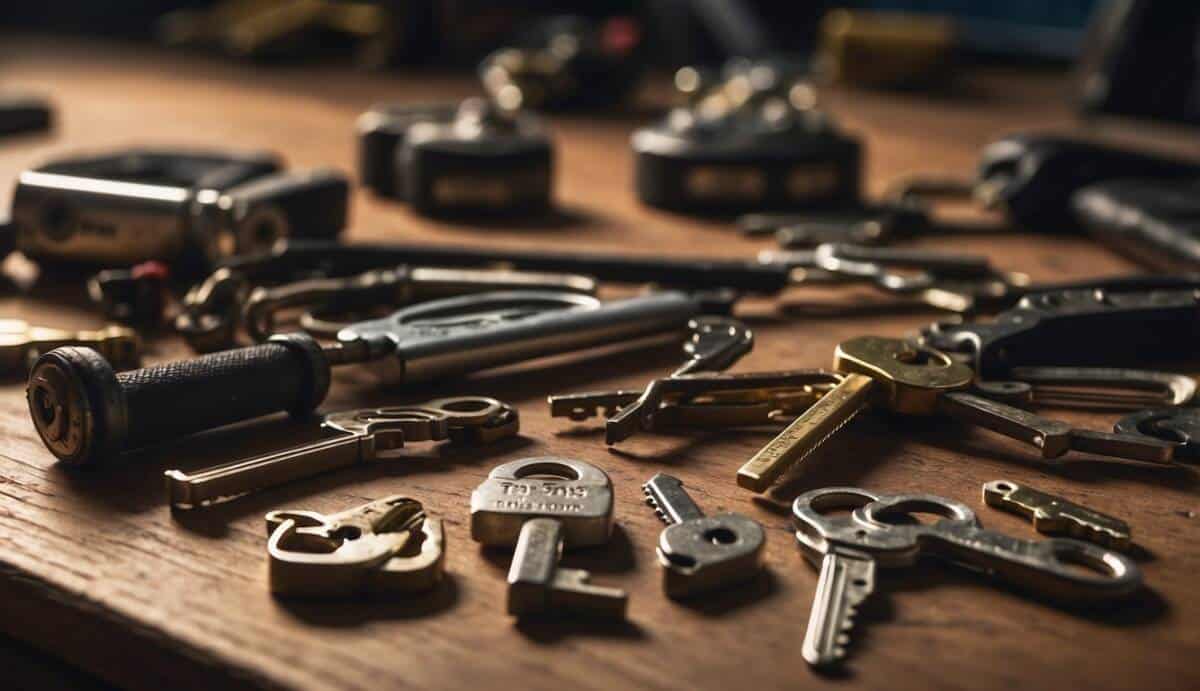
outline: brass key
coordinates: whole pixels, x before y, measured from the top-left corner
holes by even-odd
[[[87,346],[100,352],[118,370],[138,367],[140,356],[140,341],[135,331],[121,326],[108,326],[101,329],[74,331],[29,325],[26,321],[12,319],[0,319],[0,367],[3,371],[26,370],[42,353],[61,346]]]
[[[515,409],[494,399],[479,397],[462,397],[435,400],[415,406],[372,408],[333,413],[325,417],[323,427],[341,433],[337,436],[278,452],[215,466],[190,474],[177,470],[168,470],[165,474],[170,504],[177,509],[193,509],[229,500],[260,489],[377,459],[384,460],[394,457],[393,451],[411,442],[448,440],[459,443],[486,443],[517,434],[518,420]]]
[[[915,346],[899,339],[865,336],[841,343],[835,352],[834,369],[846,375],[840,384],[818,401],[738,470],[738,485],[756,491],[764,491],[786,470],[809,455],[869,404],[876,404],[898,413],[920,415],[945,414],[1038,447],[1044,459],[1056,458],[1071,450],[1158,464],[1171,463],[1173,456],[1173,444],[1134,435],[1115,434],[1077,429],[1068,424],[965,392],[975,376],[972,370],[939,351]]]

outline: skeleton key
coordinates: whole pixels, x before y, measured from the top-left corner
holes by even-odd
[[[613,530],[613,498],[611,481],[600,468],[581,461],[555,457],[537,457],[510,462],[496,467],[471,495],[471,535],[474,540],[488,546],[516,546],[508,577],[508,612],[516,617],[564,610],[600,616],[623,617],[627,606],[625,591],[588,584],[589,573],[585,570],[560,568],[558,564],[563,548],[599,545],[607,542]]]
[[[821,562],[821,573],[802,655],[813,666],[828,666],[844,658],[855,613],[874,591],[876,566],[901,567],[913,565],[922,554],[936,555],[1070,605],[1111,601],[1127,596],[1141,587],[1141,571],[1132,560],[1116,552],[1075,540],[1060,538],[1038,541],[1022,540],[983,529],[971,509],[962,503],[930,495],[880,495],[856,488],[835,487],[809,491],[794,500],[793,511],[797,539],[806,558],[813,563]],[[933,513],[941,518],[928,526],[912,519],[915,513]],[[831,513],[837,509],[852,509],[849,515]]]
[[[135,330],[118,326],[108,326],[98,330],[72,331],[31,325],[24,321],[13,319],[0,319],[0,372],[26,371],[42,353],[61,346],[87,346],[100,352],[118,369],[136,368],[139,364],[141,343]]]
[[[764,564],[765,532],[759,523],[741,514],[723,513],[706,517],[684,489],[681,480],[659,472],[642,486],[648,503],[667,526],[660,535],[657,551],[659,562],[663,569],[663,588],[670,598],[686,598],[746,581],[758,575]]]
[[[407,497],[392,496],[335,514],[325,515],[310,511],[273,511],[266,515],[268,542],[270,588],[276,595],[309,597],[354,595],[368,593],[412,592],[428,590],[439,582],[444,572],[445,542],[442,521],[426,517],[420,503]],[[415,554],[409,554],[414,537],[419,530],[422,538]]]
[[[1042,534],[1067,536],[1122,550],[1127,549],[1131,543],[1130,527],[1125,521],[1009,480],[997,480],[983,484],[983,499],[987,505],[1030,518],[1036,530]]]
[[[753,333],[737,320],[715,317],[705,317],[692,320],[689,324],[693,336],[684,344],[684,351],[689,359],[666,379],[670,379],[698,372],[708,372],[724,370],[750,351],[753,345]],[[646,428],[657,404],[662,380],[655,380],[647,386],[641,397],[622,408],[606,421],[606,444],[613,444],[630,437],[640,428]]]
[[[840,374],[818,369],[746,373],[699,373],[655,380],[648,389],[653,393],[642,417],[642,428],[646,431],[687,426],[728,427],[771,424],[801,413],[841,380]],[[602,412],[614,411],[639,399],[645,392],[612,391],[559,395],[549,397],[552,416],[581,421]]]
[[[902,340],[868,336],[845,341],[836,349],[834,368],[846,374],[842,382],[798,418],[737,471],[738,485],[756,491],[764,491],[788,468],[809,455],[872,401],[898,413],[927,415],[941,413],[1038,447],[1044,459],[1056,458],[1072,450],[1155,464],[1169,464],[1172,460],[1173,444],[1135,435],[1125,435],[1077,429],[1064,422],[1044,418],[1023,410],[964,392],[974,378],[973,370],[938,351],[913,346]]]
[[[253,491],[365,462],[395,458],[394,452],[408,442],[449,440],[470,443],[485,442],[517,434],[519,425],[515,409],[494,399],[479,397],[436,399],[416,406],[370,408],[333,413],[325,417],[323,427],[342,434],[286,450],[212,467],[190,474],[177,470],[168,470],[165,474],[170,505],[176,509],[192,509],[235,498]]]

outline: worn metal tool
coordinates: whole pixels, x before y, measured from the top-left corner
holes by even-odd
[[[687,598],[747,581],[760,573],[764,563],[765,533],[760,523],[740,514],[726,512],[707,517],[687,493],[680,479],[658,472],[642,486],[648,502],[667,526],[660,535],[656,552],[663,571],[663,587],[668,596],[674,598]]]
[[[516,546],[508,577],[509,585],[507,611],[515,616],[572,612],[604,617],[623,617],[628,606],[625,591],[588,584],[589,574],[585,570],[560,568],[558,564],[563,549],[599,545],[608,542],[613,529],[613,496],[611,480],[600,468],[584,462],[560,457],[536,457],[510,462],[494,468],[471,495],[471,535],[474,540],[488,546]]]
[[[169,262],[181,273],[195,274],[207,271],[223,255],[267,250],[276,240],[288,237],[336,238],[346,224],[349,181],[336,170],[279,171],[280,162],[270,154],[236,155],[177,151],[129,150],[108,156],[60,160],[21,174],[12,199],[17,248],[36,261],[72,265],[126,266],[153,260]]]
[[[1172,464],[1174,444],[1138,435],[1117,434],[1080,429],[1061,421],[1044,418],[1024,410],[966,392],[975,378],[971,369],[936,350],[916,347],[902,340],[867,336],[840,343],[835,353],[834,368],[847,376],[738,470],[738,485],[757,491],[765,491],[785,470],[810,454],[871,403],[902,414],[943,414],[993,431],[1035,447],[1043,459],[1056,459],[1071,450],[1157,465]]]
[[[1118,292],[1092,288],[1027,294],[1015,308],[1000,313],[991,321],[937,322],[921,332],[921,343],[944,352],[959,355],[968,360],[982,381],[1004,381],[1013,367],[1098,366],[1144,365],[1148,361],[1184,360],[1193,355],[1200,336],[1200,305],[1195,288]]]
[[[793,511],[797,539],[808,562],[820,566],[820,577],[801,653],[807,662],[819,668],[836,664],[845,657],[856,613],[874,591],[877,567],[892,568],[912,566],[921,555],[936,556],[998,578],[1036,594],[1070,605],[1091,604],[1125,598],[1141,587],[1142,579],[1138,565],[1123,554],[1084,542],[1062,538],[1035,541],[1023,540],[983,529],[973,511],[963,503],[931,495],[919,494],[884,495],[850,487],[831,487],[807,492],[794,500]],[[927,524],[915,519],[915,514],[934,514],[939,519]]]
[[[273,594],[284,597],[344,597],[372,594],[383,595],[424,591],[436,586],[444,575],[445,539],[442,520],[427,517],[420,502],[404,496],[392,496],[337,513],[326,515],[311,511],[295,510],[273,511],[267,514],[269,585]]]
[[[974,389],[986,397],[1024,407],[1035,404],[1062,407],[1127,410],[1156,406],[1180,406],[1192,401],[1197,389],[1196,379],[1183,374],[1148,370],[1094,367],[1019,367],[1009,370],[1009,381],[975,382]]]
[[[389,269],[379,269],[343,278],[321,278],[299,281],[278,286],[254,288],[245,300],[241,319],[249,336],[256,342],[264,342],[277,331],[277,313],[286,310],[300,310],[299,323],[305,331],[316,336],[332,338],[342,329],[355,323],[346,315],[374,311],[386,307],[396,307],[432,299],[499,290],[558,290],[590,295],[595,293],[597,283],[591,278],[577,275],[522,272],[499,270],[399,266]]]
[[[1115,424],[1114,431],[1118,433],[1145,435],[1149,437],[1177,444],[1174,453],[1176,458],[1192,462],[1200,458],[1200,408],[1165,407],[1148,409],[1136,412],[1124,417]]]
[[[110,326],[95,330],[70,330],[31,325],[23,320],[13,319],[0,319],[0,372],[26,372],[42,354],[62,346],[86,346],[103,354],[116,369],[129,369],[138,366],[141,353],[141,342],[136,332],[126,327]]]
[[[655,380],[647,389],[651,394],[644,404],[649,414],[640,415],[640,428],[646,432],[683,427],[721,428],[775,424],[788,421],[801,413],[841,381],[843,375],[825,370],[803,369],[766,372],[734,373],[699,373]],[[646,391],[617,391],[556,395],[549,398],[552,416],[581,421],[602,414],[607,417],[642,398]]]
[[[606,344],[641,345],[680,332],[707,304],[681,292],[665,292],[605,303],[589,296],[551,291],[507,291],[430,301],[398,311],[387,318],[358,323],[339,332],[337,344],[323,346],[305,333],[276,336],[266,343],[119,374],[97,352],[83,348],[59,348],[42,356],[31,372],[27,395],[34,424],[49,449],[65,463],[88,466],[117,456],[124,451],[275,412],[309,413],[320,404],[328,390],[334,365],[365,364],[386,369],[405,382],[428,381]]]
[[[632,436],[639,428],[644,429],[653,425],[652,419],[661,403],[663,382],[695,373],[720,371],[734,363],[753,347],[753,333],[741,323],[732,319],[717,317],[705,317],[690,321],[691,337],[685,342],[683,347],[687,360],[664,380],[653,380],[640,395],[617,406],[611,405],[603,406],[615,410],[606,423],[606,442],[612,444]],[[580,411],[595,410],[600,403],[611,403],[614,394],[623,399],[620,392],[601,392],[549,398],[552,413],[566,409],[567,414],[579,419]]]
[[[334,470],[379,460],[395,460],[402,457],[394,452],[409,443],[427,441],[449,441],[468,444],[489,443],[516,435],[520,429],[516,408],[491,398],[467,396],[434,400],[415,405],[357,409],[326,415],[321,426],[338,434],[332,437],[282,451],[219,465],[191,473],[175,470],[164,472],[169,500],[173,509],[188,510],[230,500],[254,491]]]
[[[996,480],[984,484],[982,489],[984,501],[987,505],[1030,518],[1037,531],[1048,535],[1073,537],[1120,550],[1128,549],[1131,543],[1131,532],[1128,523],[1118,518],[1101,513],[1067,500],[1009,480]]]
[[[657,255],[632,256],[626,253],[497,249],[451,245],[388,243],[346,245],[312,240],[290,240],[276,244],[269,252],[252,253],[223,260],[221,267],[250,277],[289,276],[297,270],[308,270],[312,267],[336,268],[342,276],[378,268],[388,268],[403,264],[447,267],[492,268],[500,267],[523,271],[568,273],[585,275],[607,282],[659,285],[682,289],[707,290],[727,288],[746,293],[775,294],[794,284],[791,267],[783,265],[764,264],[751,260],[735,260],[706,257],[664,257]]]

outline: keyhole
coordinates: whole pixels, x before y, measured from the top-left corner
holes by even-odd
[[[706,531],[703,535],[704,539],[715,545],[726,545],[731,544],[737,541],[737,535],[731,530],[727,528],[719,527]]]

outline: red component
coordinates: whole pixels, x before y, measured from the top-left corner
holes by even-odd
[[[613,55],[628,55],[640,44],[642,37],[642,31],[640,25],[634,18],[626,16],[620,16],[607,19],[600,28],[600,48],[603,53]]]
[[[163,262],[155,260],[151,260],[133,266],[130,270],[131,277],[136,280],[146,278],[165,282],[169,276],[169,267]]]

